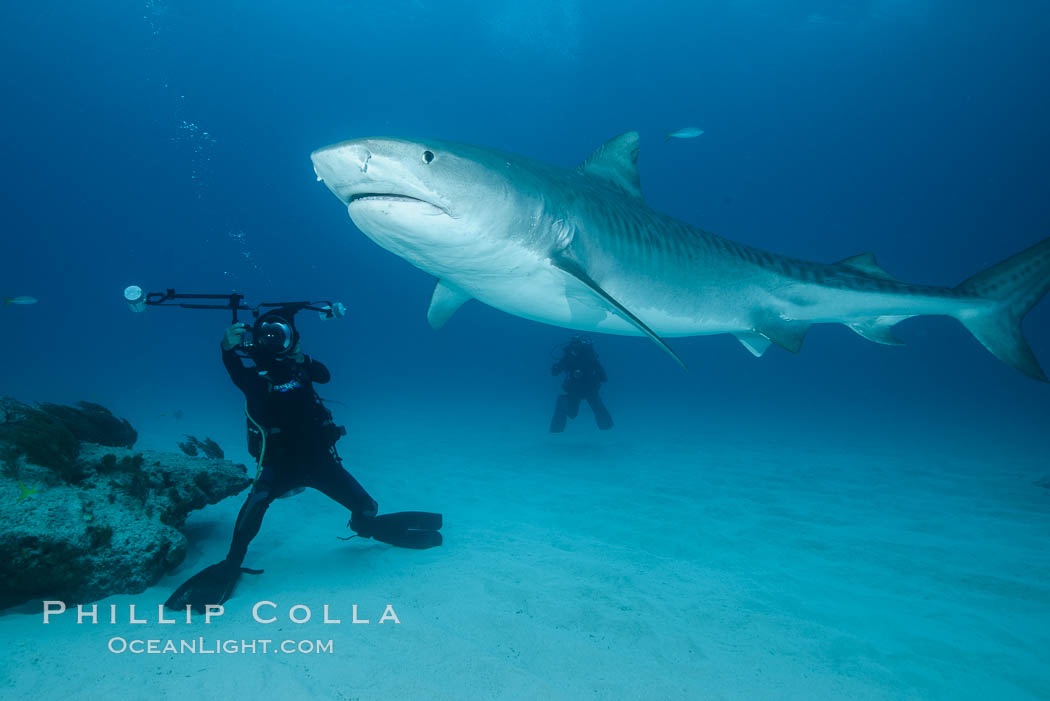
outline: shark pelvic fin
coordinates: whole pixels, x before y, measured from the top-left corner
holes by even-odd
[[[434,329],[440,329],[448,320],[463,304],[471,299],[471,295],[456,287],[450,285],[439,279],[434,289],[427,315],[428,324]]]
[[[554,266],[570,275],[585,285],[612,307],[619,314],[629,321],[643,333],[656,343],[680,365],[684,368],[688,369],[684,362],[670,346],[642,321],[614,298],[589,276],[582,266],[573,260],[558,254],[552,254],[552,262]]]
[[[770,316],[755,325],[757,333],[781,347],[793,353],[798,353],[801,349],[805,336],[811,323],[799,321],[790,321],[774,316]]]
[[[734,335],[746,349],[756,357],[761,357],[772,343],[769,339],[757,333],[751,332],[741,332]]]
[[[874,253],[867,252],[865,253],[853,256],[840,261],[837,264],[866,274],[873,277],[894,281],[899,281],[883,269],[877,262]]]
[[[607,142],[596,150],[590,157],[576,169],[582,174],[598,178],[637,198],[642,198],[640,179],[637,166],[639,151],[639,136],[637,132],[631,131],[616,137]]]
[[[874,319],[848,324],[849,328],[866,339],[880,344],[897,346],[904,345],[903,341],[896,337],[892,330],[894,324],[911,317],[907,316],[880,316]]]

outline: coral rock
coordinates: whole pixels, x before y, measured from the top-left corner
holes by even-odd
[[[75,486],[55,479],[53,470],[26,461],[19,469],[19,480],[0,474],[0,582],[0,608],[37,598],[55,598],[71,604],[92,601],[113,594],[142,592],[185,557],[186,539],[179,530],[189,512],[237,494],[250,484],[245,467],[228,461],[145,451],[140,453],[125,449],[82,443],[71,468],[82,477]],[[0,401],[4,421],[12,411],[17,421],[21,407]],[[24,492],[17,482],[40,491],[18,501]]]

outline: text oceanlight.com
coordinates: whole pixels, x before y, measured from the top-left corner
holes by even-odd
[[[148,639],[127,639],[118,636],[109,639],[108,648],[111,653],[120,654],[263,654],[272,653],[295,654],[332,654],[334,649],[333,640],[289,640],[275,641],[267,639],[250,640],[218,639],[208,640],[204,638],[172,640]]]

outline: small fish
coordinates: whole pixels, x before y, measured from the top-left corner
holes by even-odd
[[[3,308],[10,304],[19,305],[30,305],[35,304],[39,301],[35,298],[30,296],[18,296],[14,297],[5,297],[3,301]]]
[[[16,503],[19,503],[40,492],[42,488],[29,488],[20,481],[16,481],[21,493]]]
[[[664,130],[666,136],[665,143],[673,138],[683,139],[699,137],[700,135],[704,134],[704,131],[696,127],[684,127],[673,132]]]

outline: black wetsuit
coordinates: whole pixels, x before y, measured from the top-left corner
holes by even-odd
[[[586,400],[592,408],[598,427],[604,431],[613,427],[613,421],[599,394],[601,384],[607,381],[607,375],[591,345],[579,343],[571,343],[566,347],[561,360],[552,366],[552,375],[565,373],[566,377],[562,386],[564,393],[557,398],[555,410],[549,430],[556,433],[563,432],[568,418],[576,418],[582,400]]]
[[[280,362],[254,367],[246,367],[238,353],[223,350],[223,362],[233,381],[246,396],[250,436],[254,429],[257,448],[262,448],[258,429],[253,428],[252,420],[265,430],[265,448],[263,453],[262,470],[238,516],[227,560],[239,565],[243,562],[249,543],[259,531],[265,512],[274,499],[293,489],[312,486],[350,510],[356,518],[376,515],[377,503],[343,467],[334,446],[342,432],[332,421],[331,415],[321,402],[313,387],[314,383],[324,384],[330,380],[330,373],[323,364],[308,357],[302,363]],[[251,451],[258,457],[258,449]]]

